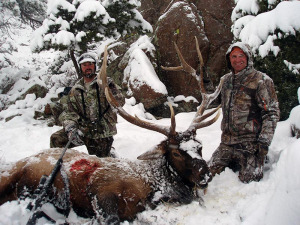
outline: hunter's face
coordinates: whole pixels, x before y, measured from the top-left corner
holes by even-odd
[[[91,62],[84,62],[86,63],[82,63],[81,66],[80,64],[83,75],[88,77],[94,74],[95,74],[95,64]]]
[[[246,68],[247,64],[247,57],[246,55],[241,49],[237,48],[230,53],[230,62],[235,74],[241,71],[245,68]]]

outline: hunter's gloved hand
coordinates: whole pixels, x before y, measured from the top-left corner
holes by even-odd
[[[258,150],[257,155],[259,159],[260,162],[263,163],[264,163],[264,161],[268,152],[268,145],[262,143],[258,143]]]
[[[67,132],[67,135],[70,141],[71,138],[71,143],[75,145],[76,146],[84,145],[84,141],[83,143],[82,138],[84,136],[82,132],[75,126],[74,125],[70,125],[65,127],[65,131]]]

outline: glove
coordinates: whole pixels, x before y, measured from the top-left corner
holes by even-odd
[[[257,155],[259,160],[262,165],[263,165],[266,158],[266,156],[268,152],[268,145],[262,143],[258,143],[258,150]]]
[[[84,145],[84,141],[83,143],[82,139],[84,136],[84,135],[77,127],[73,125],[68,125],[70,126],[66,126],[65,130],[67,133],[67,135],[72,144],[74,144],[76,146]]]
[[[259,143],[258,146],[259,150],[258,148],[259,151],[259,155],[266,156],[268,152],[268,145],[261,143]]]

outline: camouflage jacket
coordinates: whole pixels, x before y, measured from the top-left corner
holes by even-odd
[[[279,105],[275,91],[273,82],[271,78],[265,74],[255,70],[253,67],[252,56],[251,52],[247,46],[238,46],[248,55],[248,64],[245,69],[236,74],[232,72],[224,75],[224,82],[221,93],[223,116],[221,127],[222,131],[222,135],[221,142],[228,145],[242,143],[248,141],[257,141],[265,145],[270,145],[279,117]],[[229,60],[228,56],[232,48],[238,45],[232,45],[227,52],[226,58]]]
[[[63,92],[61,92],[58,94],[59,100],[53,103],[50,103],[50,105],[51,111],[55,121],[55,125],[62,126],[61,121],[59,119],[60,114],[66,110],[67,110],[68,96],[69,90],[72,88],[70,87],[66,87]]]
[[[67,109],[60,115],[59,119],[65,128],[67,127],[74,126],[81,130],[85,137],[93,139],[103,138],[112,136],[117,133],[116,125],[117,121],[117,115],[110,106],[106,99],[104,91],[101,87],[97,89],[98,85],[95,78],[90,84],[88,90],[83,84],[83,79],[79,80],[74,86],[70,92],[68,96],[68,100]],[[122,106],[124,103],[124,98],[120,91],[120,88],[116,85],[115,85],[111,79],[108,79],[108,84],[117,100],[118,100]]]

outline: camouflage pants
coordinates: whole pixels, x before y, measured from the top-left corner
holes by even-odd
[[[258,154],[258,144],[255,142],[246,142],[242,144],[226,145],[222,143],[220,145],[217,149],[213,154],[209,164],[210,169],[214,177],[215,173],[220,173],[227,167],[231,168],[234,172],[239,171],[239,178],[242,182],[247,183],[251,181],[259,181],[263,176],[264,157],[263,157]]]
[[[95,155],[98,157],[107,157],[111,156],[111,153],[110,153],[114,139],[111,137],[96,139],[92,139],[84,137],[83,141],[87,148],[89,154],[91,155]],[[65,147],[68,141],[68,137],[64,129],[62,129],[52,134],[50,138],[50,147],[53,148],[58,147],[62,148]],[[77,147],[75,145],[71,143],[70,148],[75,147]]]

